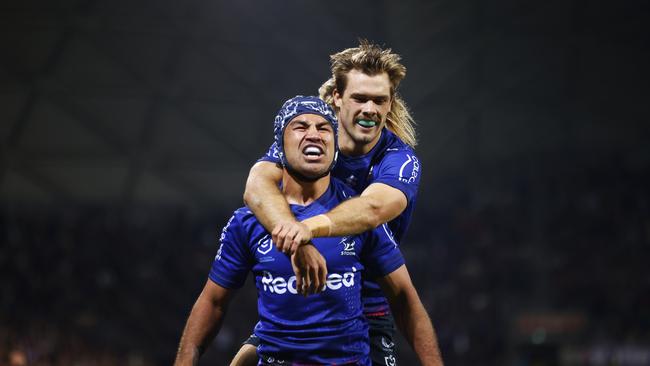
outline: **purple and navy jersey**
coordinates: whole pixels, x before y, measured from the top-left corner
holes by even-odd
[[[374,278],[389,274],[404,264],[403,258],[386,225],[356,236],[315,238],[312,242],[327,261],[328,273],[325,289],[322,293],[305,297],[296,292],[296,279],[288,256],[276,250],[269,234],[248,208],[242,208],[236,211],[223,230],[220,239],[220,245],[209,275],[210,279],[225,288],[235,289],[242,286],[249,272],[253,272],[258,293],[259,321],[253,332],[261,339],[258,354],[291,364],[335,364],[356,363],[360,365],[369,365],[368,327],[363,315],[363,305],[361,299],[362,276]],[[329,211],[354,193],[340,181],[333,179],[325,194],[308,206],[291,205],[292,212],[300,220]]]
[[[369,153],[361,156],[350,157],[340,154],[331,175],[344,182],[355,191],[357,195],[361,193],[372,183],[383,183],[400,190],[407,197],[407,206],[403,212],[388,224],[396,242],[400,243],[409,224],[414,209],[421,173],[421,168],[419,160],[411,147],[402,141],[392,132],[384,128],[378,142]],[[381,315],[389,312],[389,306],[379,287],[375,282],[371,280],[364,284],[363,296],[364,306],[364,313],[368,315]],[[266,154],[259,160],[279,163],[277,147],[274,143]]]

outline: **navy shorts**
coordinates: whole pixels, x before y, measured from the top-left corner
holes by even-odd
[[[373,366],[394,366],[398,365],[397,360],[397,352],[394,340],[395,332],[394,318],[389,314],[385,315],[367,317],[369,326],[370,350],[370,354]]]
[[[369,326],[370,350],[370,355],[373,366],[398,366],[396,348],[394,341],[395,329],[394,320],[391,314],[386,315],[367,317]],[[258,347],[260,343],[259,338],[253,334],[242,344],[249,344]]]

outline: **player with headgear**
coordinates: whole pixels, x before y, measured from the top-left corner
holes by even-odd
[[[254,331],[260,343],[257,349],[260,365],[370,365],[368,327],[361,300],[361,275],[376,278],[385,290],[406,337],[424,364],[434,366],[431,327],[423,323],[426,313],[412,284],[402,256],[387,226],[352,236],[317,238],[301,247],[320,252],[327,262],[329,273],[324,282],[316,284],[323,291],[308,297],[299,293],[301,279],[294,275],[293,266],[304,259],[302,250],[290,256],[277,249],[267,231],[247,207],[237,209],[222,231],[219,247],[206,283],[191,312],[181,338],[175,365],[193,365],[216,334],[224,318],[232,292],[243,285],[249,272],[253,272],[257,288],[259,321]],[[332,109],[318,97],[297,96],[284,103],[274,121],[274,134],[283,168],[282,193],[291,204],[291,211],[300,219],[326,212],[351,196],[354,192],[329,174],[336,155],[337,119]]]

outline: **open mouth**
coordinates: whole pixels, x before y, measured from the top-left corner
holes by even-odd
[[[373,120],[363,119],[359,119],[361,120],[357,120],[357,124],[365,128],[371,128],[376,126],[377,124],[377,122]]]
[[[321,147],[314,145],[308,145],[302,150],[303,154],[309,158],[317,158],[321,157],[324,153],[323,149]]]

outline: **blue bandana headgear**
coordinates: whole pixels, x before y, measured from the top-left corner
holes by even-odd
[[[325,102],[318,97],[314,96],[306,96],[298,95],[286,101],[277,114],[274,121],[274,135],[279,157],[283,166],[292,173],[299,176],[302,180],[315,180],[322,177],[312,178],[308,179],[295,171],[288,163],[284,149],[283,143],[285,130],[287,123],[297,116],[303,114],[314,114],[319,115],[326,119],[332,126],[334,134],[335,154],[332,163],[324,176],[333,168],[336,162],[338,154],[338,122],[334,110]]]

